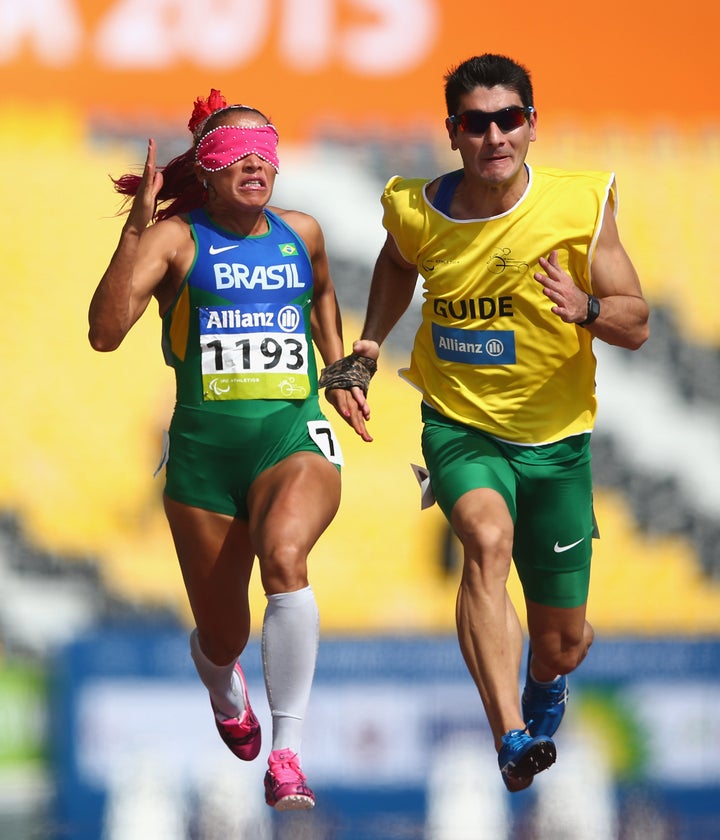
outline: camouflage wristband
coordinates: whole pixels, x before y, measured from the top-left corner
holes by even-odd
[[[323,369],[319,381],[319,387],[330,389],[340,389],[349,390],[353,387],[359,387],[366,395],[372,377],[378,368],[375,360],[368,357],[358,355],[353,353],[331,364]]]

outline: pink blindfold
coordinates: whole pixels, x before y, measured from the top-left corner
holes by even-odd
[[[203,137],[196,149],[195,159],[204,170],[214,172],[228,167],[250,154],[254,154],[271,164],[277,172],[279,170],[279,161],[277,153],[278,133],[274,126],[269,124],[258,126],[247,127],[235,126],[221,126],[211,130]]]

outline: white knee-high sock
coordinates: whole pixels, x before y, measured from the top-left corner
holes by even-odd
[[[290,749],[299,755],[301,746],[302,730],[315,670],[319,639],[319,615],[313,591],[309,586],[297,591],[267,596],[268,604],[265,612],[262,631],[262,655],[266,687],[273,725],[272,750]]]
[[[245,704],[240,680],[234,669],[237,659],[225,665],[218,666],[209,660],[202,650],[199,641],[197,627],[190,633],[190,645],[191,655],[200,679],[208,690],[212,701],[220,715],[229,718],[239,717],[245,709]]]

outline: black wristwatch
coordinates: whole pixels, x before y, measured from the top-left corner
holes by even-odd
[[[598,298],[591,294],[588,295],[587,312],[586,318],[583,322],[579,322],[579,326],[584,327],[590,324],[596,320],[600,313],[600,302]]]

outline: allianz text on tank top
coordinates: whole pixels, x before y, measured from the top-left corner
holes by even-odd
[[[239,236],[215,225],[202,208],[190,214],[191,228],[196,244],[196,258],[175,300],[163,320],[163,345],[166,361],[175,369],[178,403],[232,414],[253,414],[252,401],[277,400],[303,400],[317,392],[317,372],[312,344],[310,317],[313,288],[312,264],[301,237],[276,214],[266,209],[269,232],[258,236]]]

